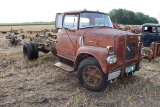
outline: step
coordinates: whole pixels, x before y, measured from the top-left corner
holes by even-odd
[[[74,70],[74,68],[63,63],[59,62],[55,63],[54,65],[60,68],[69,72],[73,72]]]

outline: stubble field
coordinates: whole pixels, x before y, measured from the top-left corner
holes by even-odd
[[[13,30],[22,29],[25,31],[33,30],[36,31],[34,30],[39,30],[50,29],[50,30],[55,28],[54,25],[32,25],[28,26],[0,26],[0,31],[7,31],[13,29]]]
[[[9,46],[5,39],[5,35],[0,35],[0,106],[3,107],[64,107],[98,107],[156,107],[160,107],[160,61],[156,60],[151,62],[147,62],[149,61],[144,58],[142,68],[133,75],[133,76],[122,79],[118,79],[116,83],[112,84],[108,84],[108,86],[106,90],[102,92],[94,92],[87,90],[79,84],[76,72],[70,73],[64,71],[54,66],[58,59],[50,53],[46,54],[40,53],[39,58],[33,61],[28,61],[24,60],[22,52],[23,42],[17,46]],[[28,30],[35,30],[52,29],[52,26],[26,26],[22,27],[19,27]],[[0,31],[5,28],[0,27]],[[10,30],[10,27],[6,28],[6,30]],[[19,28],[13,27],[12,28],[17,29]]]

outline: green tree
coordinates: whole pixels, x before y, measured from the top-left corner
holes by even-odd
[[[138,12],[134,13],[134,12],[129,10],[123,9],[114,9],[109,12],[109,15],[114,23],[115,22],[122,24],[137,24],[141,25],[139,24],[150,23],[158,23],[158,20],[156,18],[152,17],[151,17],[148,15],[142,14],[144,13]]]

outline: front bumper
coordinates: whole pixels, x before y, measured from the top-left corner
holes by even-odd
[[[119,76],[124,77],[124,75],[128,74],[132,72],[138,71],[141,67],[142,65],[142,61],[138,62],[140,63],[134,63],[124,67],[125,68],[121,67],[119,68],[114,71],[110,72],[108,75],[108,80],[111,80],[116,78],[119,77]],[[122,75],[123,76],[121,76],[121,75]]]

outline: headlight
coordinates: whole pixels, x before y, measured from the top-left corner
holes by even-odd
[[[117,60],[116,56],[114,54],[113,56],[109,56],[107,59],[107,62],[110,64],[112,64],[116,62]]]

